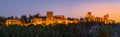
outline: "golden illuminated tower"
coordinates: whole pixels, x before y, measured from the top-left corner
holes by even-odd
[[[103,18],[104,18],[106,21],[109,17],[108,13],[106,16],[105,14]]]
[[[92,17],[91,12],[88,12],[85,17],[85,18],[87,21],[91,21],[92,20],[91,17]]]
[[[86,17],[91,17],[91,12],[88,12],[86,15]]]
[[[53,12],[52,11],[48,11],[46,17],[46,25],[53,24]]]

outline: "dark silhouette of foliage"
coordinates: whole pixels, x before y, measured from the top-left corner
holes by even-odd
[[[98,37],[102,36],[102,37],[107,35],[108,36],[114,36],[115,35],[115,31],[118,35],[120,32],[119,30],[120,26],[118,25],[113,25],[111,24],[107,25],[103,23],[97,22],[84,22],[86,23],[81,22],[78,24],[67,24],[69,25],[61,24],[51,25],[45,26],[39,25],[35,26],[32,24],[28,25],[30,26],[25,26],[11,25],[7,26],[3,25],[0,26],[0,37]],[[100,28],[98,31],[94,31],[94,29],[93,30],[94,32],[91,33],[89,32],[91,29],[92,28],[97,25],[98,25]],[[96,35],[97,34],[99,35]]]

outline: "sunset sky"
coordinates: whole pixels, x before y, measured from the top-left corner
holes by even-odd
[[[83,18],[87,12],[92,12],[94,16],[102,17],[106,14],[109,14],[110,15],[110,19],[116,20],[117,22],[120,21],[120,1],[118,0],[0,0],[0,16],[6,16],[4,17],[12,16],[16,16],[20,17],[22,15],[27,15],[28,17],[29,14],[33,15],[39,12],[41,16],[42,15],[45,16],[47,11],[53,11],[54,13],[54,15],[65,15],[67,17],[73,17],[78,18],[82,16]]]

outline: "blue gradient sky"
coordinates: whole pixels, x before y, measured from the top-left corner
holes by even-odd
[[[45,16],[47,11],[53,11],[54,13],[54,15],[65,15],[67,17],[74,17],[79,18],[77,17],[85,16],[86,13],[90,11],[94,14],[93,15],[101,17],[106,14],[109,14],[110,15],[110,19],[113,19],[118,21],[119,20],[120,22],[120,17],[119,19],[120,15],[119,16],[120,12],[120,1],[118,0],[0,0],[0,16],[6,16],[4,17],[13,16],[18,16],[18,17],[22,15],[27,15],[27,17],[30,13],[32,15],[38,13],[38,11],[41,15]]]

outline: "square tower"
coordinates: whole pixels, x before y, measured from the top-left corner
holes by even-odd
[[[46,20],[46,25],[53,24],[53,18],[54,20],[53,16],[53,12],[51,11],[47,11]]]

